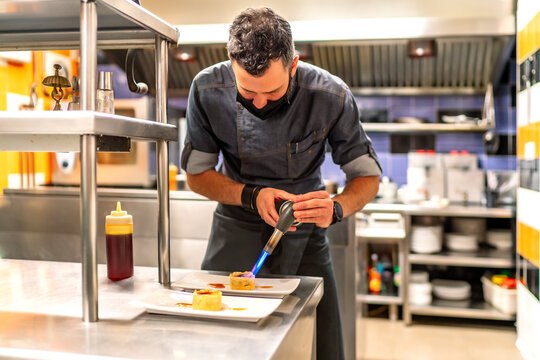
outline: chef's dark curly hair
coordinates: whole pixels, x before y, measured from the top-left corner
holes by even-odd
[[[234,20],[229,31],[229,40],[227,46],[228,54],[230,59],[235,61],[250,74],[254,76],[260,76],[267,70],[270,65],[270,61],[281,58],[285,67],[290,69],[292,65],[294,57],[294,46],[290,24],[283,18],[275,13],[272,9],[264,7],[257,9],[248,8],[238,15]]]

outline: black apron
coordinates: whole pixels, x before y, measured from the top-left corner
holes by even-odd
[[[202,265],[202,269],[209,270],[215,270],[232,272],[237,271],[250,271],[253,267],[261,254],[262,250],[275,229],[268,225],[257,215],[252,214],[239,207],[219,204],[214,214],[211,232],[205,256]],[[258,274],[273,274],[296,275],[308,240],[315,227],[315,224],[303,224],[294,232],[288,232],[283,236],[273,252],[266,260]]]

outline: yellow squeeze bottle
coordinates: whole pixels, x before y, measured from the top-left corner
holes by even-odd
[[[107,275],[110,280],[116,281],[128,278],[133,276],[133,245],[132,241],[133,227],[133,217],[126,212],[122,210],[120,202],[117,202],[117,206],[116,211],[111,211],[110,215],[106,216],[106,244],[107,266]]]

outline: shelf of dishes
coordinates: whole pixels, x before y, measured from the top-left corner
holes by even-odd
[[[376,132],[399,133],[435,132],[484,132],[490,129],[490,127],[485,125],[467,124],[456,124],[434,123],[363,123],[362,126],[366,132]]]
[[[475,260],[474,263],[498,262],[493,258],[511,259],[511,250],[514,245],[512,230],[508,228],[488,228],[486,219],[478,218],[465,218],[453,217],[447,221],[434,217],[424,217],[414,218],[410,233],[410,248],[413,253],[425,255],[439,255],[445,250],[449,250],[439,257],[417,257],[416,260],[458,262],[465,258],[472,258],[480,255],[480,260]],[[498,267],[513,266],[510,261]],[[452,257],[448,254],[456,253]]]
[[[409,254],[408,259],[411,264],[438,265],[454,266],[473,267],[498,268],[512,268],[514,265],[511,252],[494,249],[485,248],[481,248],[476,251],[470,252],[456,252],[445,250],[439,253],[433,254],[419,254],[413,253]]]
[[[0,50],[36,50],[69,49],[78,47],[80,42],[80,30],[81,2],[69,0],[51,0],[47,1],[33,0],[26,0],[22,1],[12,0],[3,6],[8,10],[0,11]],[[113,48],[154,47],[156,34],[174,44],[178,43],[179,35],[179,30],[132,1],[126,0],[96,0],[97,23],[98,29],[97,43],[100,48]]]
[[[441,316],[450,316],[472,318],[509,320],[513,319],[517,308],[517,300],[516,279],[502,272],[497,274],[485,273],[480,280],[482,287],[481,293],[476,285],[472,286],[470,281],[444,279],[440,278],[430,279],[430,273],[416,270],[411,272],[408,290],[408,302],[410,313],[415,314]]]
[[[400,305],[404,302],[401,297],[397,295],[372,294],[357,294],[356,297],[357,302],[365,303],[370,304],[374,304],[389,305],[391,304]]]
[[[479,319],[504,320],[514,320],[516,315],[506,314],[496,309],[486,302],[484,301],[472,301],[468,300],[464,301],[451,301],[436,299],[434,299],[430,305],[416,305],[410,304],[409,306],[411,314],[433,316],[470,318]]]
[[[89,135],[102,135],[115,137],[108,146],[115,147],[115,142],[122,148],[121,138],[129,138],[150,141],[154,140],[177,141],[178,137],[178,131],[176,126],[158,122],[105,113],[90,111],[2,111],[0,115],[0,151],[49,151],[64,152],[80,150],[80,136],[84,134]]]

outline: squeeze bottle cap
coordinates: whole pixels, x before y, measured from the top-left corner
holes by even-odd
[[[106,225],[125,225],[132,224],[133,222],[132,216],[127,213],[128,212],[121,209],[121,205],[119,201],[118,200],[116,211],[111,211],[110,215],[106,216]]]
[[[126,211],[122,211],[121,206],[121,205],[120,201],[118,201],[116,211],[111,211],[111,216],[126,216],[127,214],[127,212]]]

